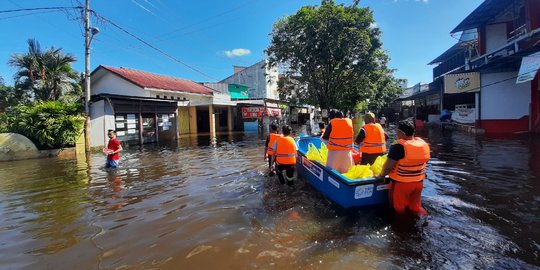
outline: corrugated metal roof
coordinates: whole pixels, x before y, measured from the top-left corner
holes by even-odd
[[[472,12],[457,26],[450,33],[454,33],[467,30],[478,27],[485,24],[505,10],[508,6],[512,4],[515,0],[486,0]]]
[[[213,90],[200,84],[187,80],[179,78],[156,74],[152,73],[123,67],[118,68],[101,65],[96,69],[103,68],[145,89],[153,89],[177,91],[191,93],[207,95],[213,95]]]
[[[455,44],[450,48],[433,60],[429,63],[427,64],[429,65],[438,64],[444,61],[460,52],[465,50],[464,44],[460,43],[456,43],[458,44]]]

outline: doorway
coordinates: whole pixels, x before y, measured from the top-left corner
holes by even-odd
[[[209,110],[207,109],[197,109],[197,129],[198,133],[210,132],[209,114]]]

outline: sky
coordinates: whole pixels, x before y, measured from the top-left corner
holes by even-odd
[[[303,6],[320,4],[319,0],[203,0],[194,1],[184,0],[90,0],[91,9],[171,57],[165,56],[103,20],[92,19],[92,25],[101,29],[91,42],[91,71],[100,65],[132,68],[202,82],[222,80],[232,74],[233,66],[249,66],[265,58],[264,50],[268,47],[273,23],[280,19],[293,14]],[[407,80],[409,86],[421,82],[428,83],[432,81],[432,68],[427,64],[458,41],[448,33],[480,4],[483,0],[361,0],[359,6],[372,8],[377,25],[382,31],[383,47],[391,58],[390,68],[396,69],[395,77]],[[12,84],[16,69],[6,64],[12,54],[27,52],[27,40],[32,37],[39,41],[42,49],[53,46],[76,56],[77,62],[72,65],[79,72],[84,72],[84,48],[83,25],[77,12],[28,11],[13,13],[0,13],[0,75],[8,84]],[[25,8],[76,6],[85,0],[0,0],[0,11]],[[335,1],[349,5],[353,1]]]

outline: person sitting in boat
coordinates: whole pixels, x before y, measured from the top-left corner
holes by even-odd
[[[389,191],[389,199],[391,207],[399,214],[404,214],[407,210],[419,215],[424,215],[428,212],[421,206],[421,194],[423,187],[423,181],[426,177],[425,172],[426,165],[430,157],[430,148],[428,144],[420,138],[414,136],[415,129],[413,124],[408,121],[403,121],[398,124],[397,130],[398,142],[390,147],[387,160],[383,167],[382,171],[376,178],[383,179],[388,173],[391,180]]]
[[[297,148],[294,138],[290,136],[291,134],[291,127],[287,125],[282,127],[282,132],[283,136],[277,138],[273,145],[274,153],[272,156],[272,165],[275,166],[278,177],[281,184],[285,184],[285,179],[283,175],[283,171],[285,171],[287,180],[286,183],[289,185],[293,185],[294,173],[296,164]]]
[[[356,138],[355,143],[360,145],[360,151],[362,155],[361,165],[373,164],[377,157],[386,154],[386,141],[388,137],[383,128],[380,124],[375,122],[375,117],[373,113],[369,112],[364,115],[364,124]]]
[[[327,161],[327,166],[341,173],[347,172],[354,164],[352,155],[354,130],[353,129],[352,120],[348,118],[344,118],[342,112],[335,112],[335,117],[330,122],[321,138],[323,141],[327,141],[328,154]]]
[[[272,148],[277,138],[281,137],[281,136],[278,131],[278,127],[277,124],[273,123],[270,126],[270,133],[267,138],[266,141],[265,146],[264,159],[268,158],[269,174],[267,175],[272,176],[274,175],[274,171],[272,169],[272,164],[273,148]]]

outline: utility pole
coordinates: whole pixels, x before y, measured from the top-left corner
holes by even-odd
[[[86,1],[84,13],[85,19],[85,72],[84,76],[85,90],[85,111],[86,115],[85,126],[85,149],[88,154],[90,150],[90,106],[89,108],[90,102],[90,94],[91,96],[90,89],[91,85],[90,78],[90,43],[91,39],[90,34],[91,36],[90,27],[90,0],[84,0]]]

